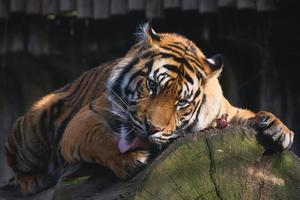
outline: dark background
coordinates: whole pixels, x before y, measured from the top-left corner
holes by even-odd
[[[256,111],[261,110],[271,111],[279,117],[295,132],[296,140],[293,146],[293,151],[300,155],[300,140],[298,134],[300,130],[300,88],[298,71],[300,54],[300,35],[299,28],[300,24],[299,3],[295,0],[240,0],[236,1],[232,0],[221,1],[193,0],[184,1],[176,0],[155,1],[113,0],[29,0],[25,2],[16,0],[0,0],[0,182],[8,179],[11,175],[5,164],[3,153],[3,145],[16,118],[27,110],[32,103],[44,95],[60,87],[79,76],[83,72],[104,62],[123,56],[136,40],[134,34],[139,26],[150,19],[156,32],[175,32],[183,35],[194,41],[208,57],[221,52],[225,57],[225,64],[221,79],[225,96],[235,105]]]

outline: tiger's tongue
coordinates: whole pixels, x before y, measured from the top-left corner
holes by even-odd
[[[121,137],[118,143],[118,147],[120,152],[122,153],[126,153],[126,152],[142,146],[143,141],[141,137],[137,136],[134,137],[134,138],[129,141],[128,142],[125,138]]]

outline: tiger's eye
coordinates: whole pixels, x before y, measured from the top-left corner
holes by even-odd
[[[181,100],[180,99],[177,103],[177,107],[180,109],[181,108],[187,107],[189,105],[189,101],[184,99]]]
[[[150,91],[150,92],[155,93],[156,93],[157,87],[157,83],[155,81],[148,79],[148,80],[147,84]]]

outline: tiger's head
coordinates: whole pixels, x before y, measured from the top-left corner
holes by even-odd
[[[222,70],[222,57],[218,55],[208,59],[194,43],[181,35],[168,33],[157,33],[147,24],[142,27],[142,31],[139,34],[139,42],[131,48],[123,59],[116,65],[108,79],[108,92],[114,112],[117,112],[125,122],[121,127],[121,137],[132,141],[136,135],[147,138],[152,142],[161,144],[179,136],[185,132],[198,131],[209,126],[220,112],[221,103],[223,95],[220,85],[218,81],[218,77]]]

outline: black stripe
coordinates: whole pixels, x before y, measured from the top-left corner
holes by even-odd
[[[197,115],[198,117],[203,104],[206,102],[207,98],[206,94],[204,94],[200,105],[198,108],[197,113]]]
[[[173,47],[179,50],[183,51],[185,56],[189,56],[197,61],[198,61],[198,58],[196,57],[194,51],[195,53],[195,48],[192,46],[187,46],[179,42],[176,42],[166,45],[167,46]]]
[[[19,160],[16,162],[18,163],[16,167],[17,169],[14,171],[18,171],[22,173],[27,172],[33,172],[31,171],[35,169],[35,167],[31,161],[29,160],[28,159],[23,153],[24,153],[22,150],[18,151],[17,158],[15,159]],[[19,168],[20,164],[22,166],[21,169]],[[24,167],[26,168],[27,166],[27,169],[24,169]]]
[[[187,56],[187,60],[195,65],[196,67],[197,68],[205,72],[203,65],[197,61],[196,61],[192,59]]]
[[[104,70],[96,70],[94,74],[95,77],[94,82],[92,82],[90,86],[88,86],[89,91],[88,89],[86,97],[88,98],[84,98],[84,103],[86,104],[92,101],[98,97],[99,97],[100,92],[99,94],[100,89],[99,91],[98,87],[99,89],[99,83],[103,82],[101,81],[103,80],[99,80],[100,75],[99,77],[100,72],[102,75],[103,71]],[[103,83],[102,84],[103,86]]]
[[[194,83],[193,79],[192,78],[189,74],[184,72],[183,74],[182,74],[185,79],[193,85]]]
[[[184,49],[183,49],[180,47],[174,44],[170,44],[166,46],[163,46],[162,48],[170,51],[175,52],[175,53],[180,55],[180,57],[184,57],[183,56],[186,58],[181,58],[185,60],[185,61],[181,63],[183,63],[187,64],[189,61],[192,62],[198,67],[203,70],[204,70],[202,64],[199,62],[197,57],[192,53],[190,53]],[[171,46],[184,52],[184,56],[183,53],[173,49],[167,46]],[[189,66],[187,67],[192,71],[193,71]],[[189,63],[188,65],[190,65]],[[187,58],[189,59],[186,59]]]
[[[160,52],[155,52],[157,53],[152,52],[154,53],[147,59],[155,59],[160,56],[162,56],[162,53]]]
[[[185,56],[188,58],[198,66],[200,67],[201,66],[202,68],[202,64],[201,63],[196,56],[192,53],[186,52]]]
[[[22,135],[21,119],[22,121],[24,120],[24,116],[23,116],[19,118],[18,119],[14,128],[14,132],[15,140],[17,143],[17,144],[22,143],[22,138],[21,133]]]
[[[170,71],[177,73],[179,76],[181,73],[181,72],[179,68],[175,65],[167,64],[166,64],[162,66]]]
[[[186,117],[186,116],[190,115],[190,114],[192,110],[190,110],[190,111],[183,114],[182,116]]]
[[[153,64],[154,64],[154,60],[152,60],[148,61],[145,65],[145,67],[147,70],[148,75],[152,70]]]
[[[194,69],[186,59],[177,57],[176,56],[172,56],[173,60],[184,65],[186,67],[193,73],[194,73]]]
[[[186,96],[186,99],[188,99],[193,95],[193,91],[191,94],[189,91],[189,87],[188,90],[189,95]]]
[[[134,59],[126,66],[125,67],[121,74],[120,75],[115,82],[111,89],[118,95],[121,96],[121,84],[125,76],[139,61],[139,60],[140,59],[136,58]]]
[[[15,154],[17,151],[17,147],[15,141],[12,137],[9,137],[9,138],[7,143],[8,148],[7,148],[6,148],[8,152],[8,149],[9,147],[9,151],[10,149],[9,153],[11,154]]]
[[[144,71],[140,70],[131,75],[131,76],[129,80],[125,90],[125,94],[128,95],[130,92],[130,85],[133,80],[139,76],[146,76],[146,73]]]
[[[67,96],[62,99],[67,100],[71,99],[75,96],[77,96],[77,93],[81,92],[79,91],[82,84],[86,79],[86,77],[88,74],[88,72],[84,72],[82,75],[71,84],[70,89],[73,89],[68,96]],[[73,87],[75,84],[75,88]]]
[[[196,109],[197,107],[199,108],[194,111],[195,112],[196,110],[197,114],[196,112],[196,117],[194,121],[195,122],[192,122],[188,128],[187,126],[187,132],[190,132],[194,127],[198,121],[198,117],[200,112],[202,108],[202,106],[206,101],[207,99],[206,94],[204,94],[202,100],[199,107],[197,104]]]
[[[190,91],[188,84],[185,82],[183,82],[185,85],[187,89],[188,93],[190,93]],[[190,94],[190,95],[191,95],[192,94]]]
[[[186,48],[181,48],[183,47],[176,45],[178,44],[172,43],[165,46],[170,47],[177,49],[181,51],[183,51],[183,54],[186,50]]]
[[[132,111],[131,116],[131,120],[136,122],[134,124],[142,129],[144,128],[140,126],[143,124],[142,121],[141,121],[135,116],[136,112],[133,113]],[[139,123],[136,123],[137,122]]]
[[[157,79],[159,77],[156,77],[158,72],[159,72],[159,68],[157,69],[153,72],[153,77]]]
[[[92,141],[93,137],[93,134],[95,130],[97,133],[97,129],[100,127],[97,126],[95,126],[87,132],[87,136],[85,140],[85,144],[88,145],[90,145]]]
[[[168,53],[165,53],[161,52],[154,55],[156,56],[152,58],[155,58],[157,56],[162,56],[160,57],[165,59],[175,57],[173,56],[176,56]]]
[[[101,114],[96,110],[95,110],[93,106],[94,104],[92,102],[88,104],[89,110],[90,110],[99,115]]]
[[[37,157],[37,153],[41,153],[39,151],[35,151],[31,148],[36,148],[36,144],[34,142],[37,142],[35,141],[29,141],[33,143],[31,143],[29,145],[27,138],[29,137],[23,137],[25,133],[23,131],[24,127],[26,129],[25,125],[26,126],[29,124],[34,124],[30,121],[31,122],[26,121],[28,122],[24,121],[29,119],[27,118],[29,117],[22,117],[18,124],[17,128],[15,132],[17,139],[17,145],[19,150],[17,156],[20,159],[26,164],[28,168],[41,168],[42,163],[40,161]],[[36,136],[36,133],[34,129],[30,125],[31,133],[29,134]],[[29,155],[32,158],[28,158]]]
[[[180,72],[182,71],[175,65],[166,64],[164,65],[163,66],[163,67],[169,70],[178,74],[178,75],[182,75],[186,80],[192,84],[194,83],[193,79],[189,76],[190,75],[184,72]]]
[[[71,83],[69,83],[67,84],[61,88],[57,90],[56,89],[53,93],[55,94],[57,93],[61,93],[65,92],[70,89],[71,85]]]
[[[60,114],[64,104],[64,101],[60,99],[61,100],[59,100],[54,104],[52,105],[50,109],[51,119],[57,119],[55,118],[59,117]]]
[[[268,126],[264,128],[266,130],[270,128],[275,124],[275,120],[273,120]]]
[[[189,122],[189,120],[185,120],[184,122],[183,120],[180,126],[182,128],[188,124]]]
[[[194,69],[186,59],[182,58],[172,54],[166,53],[159,53],[154,56],[161,56],[161,58],[166,58],[164,59],[170,58],[174,60],[176,62],[181,63],[179,64],[184,64],[185,67],[190,70],[191,73],[195,73],[195,71],[198,72],[196,71],[198,70],[194,70]],[[194,83],[190,77],[186,77],[187,80],[193,84]],[[202,73],[198,74],[200,73],[196,74],[199,79],[202,78],[199,75],[203,76],[200,74]]]
[[[133,106],[137,105],[137,101],[129,101],[128,104],[129,106]]]
[[[92,70],[92,73],[90,73],[90,75],[86,78],[87,80],[84,85],[80,88],[81,90],[80,89],[80,94],[74,99],[72,99],[72,101],[75,105],[76,104],[78,103],[82,105],[84,98],[88,96],[87,94],[89,91],[91,85],[94,84],[97,77],[96,74],[98,73],[93,73],[96,70]]]
[[[173,58],[173,60],[180,63],[184,63],[188,69],[192,72],[196,71],[194,69],[189,62],[190,61],[194,63],[197,67],[198,68],[199,68],[203,71],[205,72],[201,64],[202,63],[196,62],[193,60],[188,60],[188,61],[185,59],[181,57],[178,57],[178,55],[170,54],[172,53],[158,52],[160,53],[156,53],[151,56],[152,59],[156,59],[158,56],[162,56],[160,57],[165,59],[169,58]],[[199,73],[198,76],[200,79]],[[200,73],[201,75],[201,72]]]
[[[139,87],[138,93],[139,91],[139,95],[140,93],[142,89],[143,88],[138,86],[142,86],[141,85],[144,80],[145,79],[141,79],[137,82],[135,90],[137,90]]]
[[[171,78],[166,82],[166,86],[167,90],[168,88],[172,88],[171,87],[175,81],[175,79],[173,78]]]
[[[182,91],[182,87],[181,87],[178,92],[178,95],[179,97]]]
[[[45,142],[45,145],[49,145],[50,144],[49,141],[48,134],[52,134],[51,133],[49,130],[49,127],[52,125],[48,122],[50,122],[52,115],[51,117],[51,113],[48,116],[48,112],[47,110],[43,110],[43,111],[40,117],[39,124],[40,124],[39,131],[42,138],[42,140],[46,141]],[[51,109],[49,110],[51,111]]]
[[[198,80],[200,80],[204,77],[203,76],[200,71],[196,70],[195,69],[196,76]]]
[[[200,94],[200,90],[199,87],[194,96],[194,101]]]
[[[49,144],[44,140],[44,136],[49,134],[49,132],[43,133],[40,128],[39,126],[40,126],[42,122],[40,121],[44,120],[43,117],[39,116],[39,121],[33,121],[35,122],[29,121],[25,121],[23,126],[29,126],[30,130],[26,129],[28,134],[29,130],[30,131],[33,138],[29,141],[28,140],[29,136],[23,139],[23,150],[25,150],[26,151],[28,156],[31,156],[31,162],[35,162],[36,168],[38,165],[41,169],[42,168],[41,164],[43,164],[39,161],[43,160],[47,162],[49,158],[47,157],[49,154]],[[44,112],[47,113],[46,109]],[[26,116],[25,119],[28,120]]]
[[[49,124],[48,129],[49,132],[43,134],[47,134],[48,138],[48,140],[46,140],[48,143],[49,145],[51,141],[52,143],[56,140],[54,139],[53,141],[54,135],[55,135],[57,131],[57,127],[55,127],[53,121],[54,121],[59,117],[60,117],[63,112],[67,112],[64,110],[68,110],[68,108],[69,107],[65,106],[65,101],[61,99],[60,98],[50,109],[50,115],[48,123]]]
[[[161,85],[161,81],[162,83],[166,78],[166,76],[163,76],[159,81],[158,84],[159,85]],[[160,74],[158,77],[159,80],[159,78],[159,76],[164,74]]]
[[[154,52],[152,51],[148,51],[144,53],[141,57],[141,59],[144,59],[150,57],[154,55]]]
[[[169,75],[165,72],[160,74],[159,74],[156,79],[158,80],[160,76],[162,76]],[[163,77],[161,80],[159,80],[158,84],[159,86],[164,79]]]
[[[59,144],[57,143],[60,141],[62,134],[64,131],[66,127],[69,122],[79,110],[81,107],[81,105],[78,105],[78,104],[73,107],[69,109],[68,110],[69,114],[66,114],[67,117],[60,122],[60,126],[54,128],[56,129],[52,132],[55,133],[51,136],[53,136],[53,140],[55,144]]]
[[[172,48],[164,46],[159,46],[164,49],[172,52],[173,53],[178,54],[178,56],[183,56],[182,52],[180,52]]]

